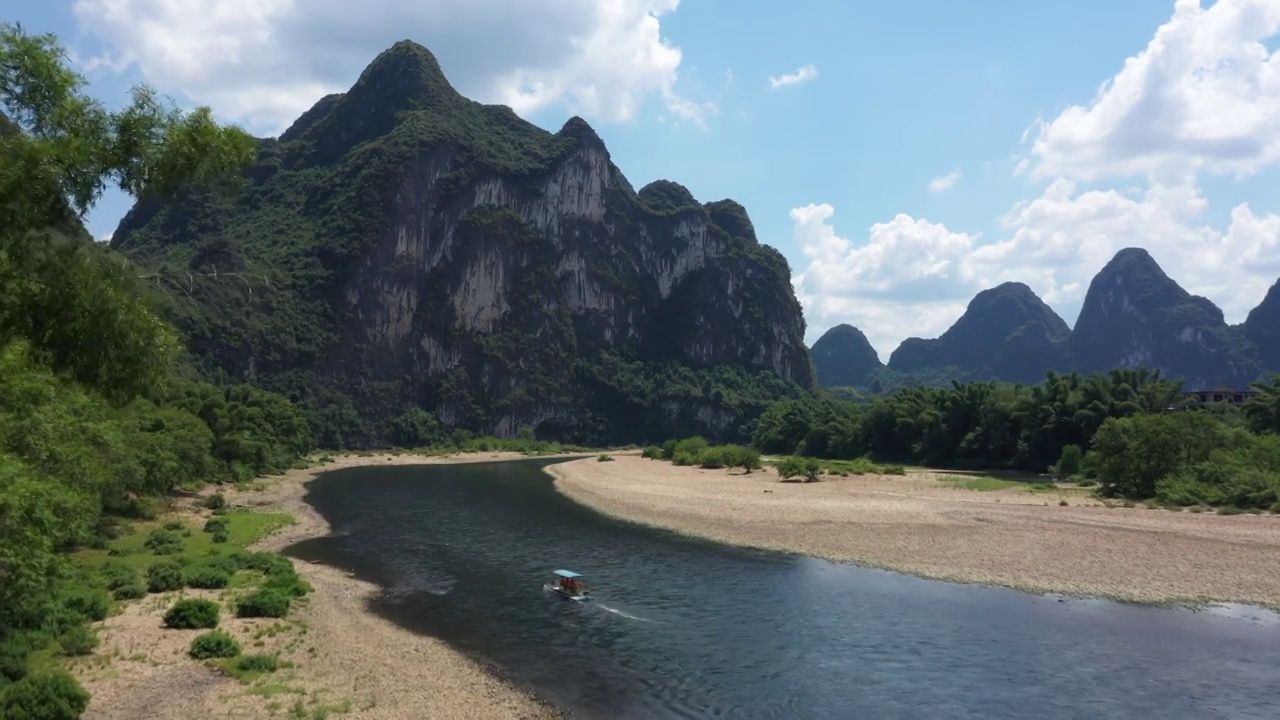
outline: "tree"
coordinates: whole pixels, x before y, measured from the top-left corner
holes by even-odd
[[[256,141],[238,128],[219,126],[206,106],[185,114],[144,86],[134,88],[130,105],[114,113],[84,93],[85,79],[67,67],[65,53],[52,34],[28,35],[16,23],[0,22],[0,215],[0,343],[24,336],[43,360],[112,398],[123,400],[163,381],[177,344],[170,329],[145,306],[137,279],[88,240],[80,221],[111,183],[135,197],[170,193],[187,184],[215,187],[232,178],[252,159]]]

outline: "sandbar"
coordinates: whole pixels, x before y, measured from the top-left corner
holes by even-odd
[[[819,483],[782,483],[771,469],[752,472],[698,469],[619,453],[611,463],[591,458],[548,466],[556,488],[570,498],[613,517],[737,545],[796,553],[892,570],[945,581],[1002,586],[1038,593],[1107,598],[1138,603],[1203,604],[1234,602],[1276,609],[1280,604],[1280,517],[1269,515],[1229,515],[1106,505],[1081,488],[1065,486],[1037,493],[1021,489],[976,490],[958,487],[939,472],[912,472],[907,475],[825,476]]]

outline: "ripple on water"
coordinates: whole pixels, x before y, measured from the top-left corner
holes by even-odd
[[[338,531],[336,537],[296,545],[294,554],[354,569],[387,589],[374,608],[400,624],[435,635],[494,664],[512,679],[581,717],[620,718],[1134,718],[1274,718],[1280,703],[1280,626],[1275,616],[1253,608],[1225,607],[1196,612],[1083,601],[1058,602],[1007,590],[946,584],[812,559],[726,547],[611,520],[574,504],[554,491],[539,462],[474,465],[358,468],[328,473],[311,485],[308,498]],[[552,568],[569,567],[589,574],[596,600],[585,603],[566,602],[540,588]]]

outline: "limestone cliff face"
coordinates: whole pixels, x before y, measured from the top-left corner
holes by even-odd
[[[619,360],[644,377],[671,376],[671,367],[770,375],[796,388],[812,385],[801,314],[782,255],[758,242],[744,210],[731,200],[701,205],[676,183],[657,183],[636,193],[613,163],[602,141],[582,119],[574,118],[553,135],[520,120],[507,108],[474,104],[451,90],[428,51],[405,41],[382,53],[347,94],[324,97],[276,141],[264,141],[244,196],[227,200],[190,197],[165,205],[143,200],[122,223],[113,243],[122,250],[147,258],[187,258],[217,238],[231,237],[248,265],[276,272],[288,289],[262,301],[272,306],[252,323],[230,322],[243,342],[231,354],[214,342],[206,349],[228,373],[245,375],[250,363],[279,382],[305,368],[299,392],[332,389],[350,398],[364,416],[378,416],[377,405],[432,407],[445,423],[510,436],[522,427],[580,428],[626,408],[600,406],[601,364]],[[734,428],[716,398],[661,399],[661,387],[636,413],[705,419],[703,431],[722,436]]]

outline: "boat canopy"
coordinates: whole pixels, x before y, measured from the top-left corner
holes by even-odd
[[[557,576],[565,578],[574,578],[585,577],[581,574],[571,570],[562,569],[558,569],[553,572]]]

